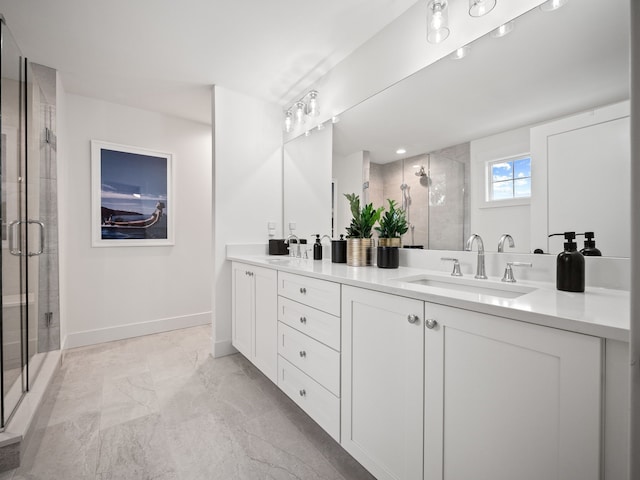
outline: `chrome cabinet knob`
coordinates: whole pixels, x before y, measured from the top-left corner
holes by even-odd
[[[438,322],[434,319],[427,319],[426,321],[425,319],[425,324],[428,329],[433,329],[437,326]]]
[[[414,324],[418,322],[420,320],[418,316],[416,315],[411,314],[410,316],[409,314],[407,318],[409,323]]]
[[[306,396],[306,390],[302,389],[299,392],[300,396],[302,397]]]
[[[306,288],[302,287],[300,288],[300,292],[301,294],[305,294],[307,293]]]
[[[301,358],[305,358],[306,356],[306,351],[300,351],[299,354]]]
[[[306,324],[307,320],[306,317],[302,316],[300,318],[300,323],[305,324]]]

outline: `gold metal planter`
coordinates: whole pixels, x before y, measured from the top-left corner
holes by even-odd
[[[378,241],[378,246],[385,247],[400,247],[401,245],[401,239],[400,237],[396,237],[394,238],[379,238]]]
[[[373,265],[373,238],[347,238],[347,264],[350,266],[368,266]]]

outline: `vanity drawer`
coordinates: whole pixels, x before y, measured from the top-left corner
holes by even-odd
[[[337,441],[340,442],[340,399],[282,357],[278,355],[278,387],[282,390],[328,433]]]
[[[336,316],[340,316],[340,284],[323,280],[282,272],[278,272],[278,294],[301,303],[326,312]]]
[[[340,318],[281,296],[278,296],[278,319],[289,326],[301,332],[340,352],[341,325]]]
[[[278,321],[278,354],[283,357],[330,391],[336,396],[340,396],[340,354],[332,349]]]

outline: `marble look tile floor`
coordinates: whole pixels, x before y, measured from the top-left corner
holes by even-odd
[[[271,382],[240,354],[214,359],[209,354],[211,342],[210,326],[202,326],[66,351],[60,372],[54,378],[18,469],[0,474],[0,480],[117,480],[236,480],[279,480],[290,479],[313,480],[373,480],[372,476],[349,455]]]

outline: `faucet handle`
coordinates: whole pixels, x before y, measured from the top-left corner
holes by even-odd
[[[510,283],[515,283],[516,281],[515,277],[514,277],[512,268],[513,266],[522,267],[533,267],[532,263],[528,262],[507,262],[503,278],[500,281]]]
[[[453,269],[451,276],[463,276],[463,275],[460,270],[460,264],[458,259],[457,258],[447,257],[442,257],[441,260],[444,261],[450,261],[454,262]]]

